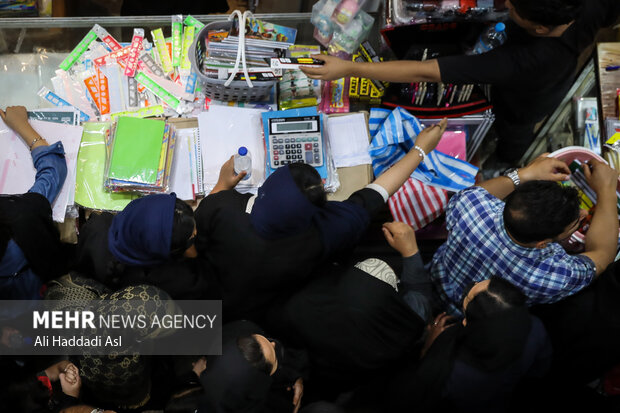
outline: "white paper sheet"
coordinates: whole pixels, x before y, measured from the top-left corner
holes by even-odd
[[[221,166],[243,146],[247,147],[252,157],[252,173],[249,179],[240,182],[236,189],[241,192],[251,192],[255,193],[257,189],[265,180],[265,146],[262,132],[261,119],[261,114],[265,110],[219,106],[210,106],[209,111],[199,114],[198,118],[203,164],[203,174],[206,189],[210,191],[217,182]]]
[[[20,137],[10,129],[0,120],[0,165],[0,194],[18,194],[27,192],[34,183],[36,174],[29,148]],[[50,122],[31,120],[29,124],[50,144],[60,141],[63,143],[67,165],[67,177],[60,192],[52,206],[53,219],[57,222],[64,222],[66,208],[74,197],[76,177],[76,163],[83,130],[81,126],[64,125]]]
[[[331,146],[332,153],[336,167],[349,167],[372,163],[368,150],[369,146],[369,136],[367,128],[366,117],[361,113],[340,116],[329,116],[327,123],[328,135]]]
[[[170,179],[170,191],[175,192],[178,198],[185,201],[194,199],[194,183],[192,177],[192,168],[190,158],[189,141],[194,142],[194,134],[198,133],[198,128],[181,128],[176,130],[177,137],[174,151],[174,159]]]

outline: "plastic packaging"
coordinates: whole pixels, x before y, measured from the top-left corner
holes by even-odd
[[[108,31],[96,23],[93,27],[93,30],[97,35],[105,44],[111,51],[117,51],[123,48],[121,45]]]
[[[192,26],[196,28],[196,31],[200,31],[205,25],[190,15],[188,15],[184,21],[185,26]]]
[[[176,67],[180,66],[181,62],[181,58],[183,46],[183,40],[182,36],[183,32],[183,20],[182,15],[173,15],[172,18],[172,29],[171,27],[172,35],[172,66]]]
[[[52,92],[46,87],[43,87],[39,90],[38,95],[54,105],[55,106],[66,106],[74,108],[80,112],[80,120],[83,122],[90,120],[90,116],[76,108],[68,102],[56,94]]]
[[[186,75],[188,75],[191,71],[191,62],[189,58],[189,49],[194,39],[196,33],[195,26],[188,26],[184,28],[183,39],[183,44],[181,56],[180,73]]]
[[[246,147],[242,146],[238,150],[238,152],[234,156],[234,170],[237,175],[242,172],[246,172],[246,176],[241,180],[246,180],[250,179],[252,170],[252,160],[251,155],[249,151]]]
[[[365,0],[341,0],[335,9],[331,16],[331,20],[335,23],[339,25],[343,30],[352,22],[357,15],[361,8],[365,2]]]
[[[84,131],[77,160],[75,202],[84,207],[98,210],[121,211],[136,195],[129,193],[111,193],[104,190],[103,185],[106,157],[106,138],[110,131],[110,122],[89,122],[84,124]]]
[[[128,53],[126,65],[124,75],[131,77],[135,76],[136,70],[138,64],[140,53],[141,52],[144,38],[144,30],[137,27],[134,31],[129,53]]]
[[[348,93],[349,93],[349,78],[342,78],[333,81],[325,82],[323,88],[323,94],[319,110],[323,113],[329,114],[330,113],[344,113],[349,112],[350,105]]]
[[[375,19],[364,11],[360,11],[353,21],[343,30],[337,30],[335,31],[329,46],[330,54],[334,54],[341,50],[351,54],[357,50],[362,42],[366,39],[372,28],[372,26]]]
[[[322,0],[313,5],[312,12],[311,23],[315,26],[314,35],[315,39],[324,46],[327,47],[333,36],[334,28],[330,17],[334,14],[334,11],[338,4],[338,0]]]
[[[151,32],[156,51],[159,58],[160,63],[163,70],[166,75],[171,75],[173,72],[173,68],[171,59],[166,44],[163,34],[162,29],[156,29]]]
[[[96,39],[97,35],[92,28],[85,36],[63,61],[59,66],[61,69],[66,71],[70,69],[81,56],[87,51],[89,47]]]
[[[504,23],[500,22],[493,26],[488,28],[479,38],[476,44],[473,48],[469,54],[482,54],[490,51],[497,47],[502,45],[506,41],[507,37],[506,30],[505,32],[506,27]]]

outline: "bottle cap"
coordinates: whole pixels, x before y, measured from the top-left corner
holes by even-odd
[[[243,156],[247,155],[248,151],[246,147],[243,146],[238,149],[238,154],[242,156]]]
[[[500,22],[496,24],[495,28],[496,32],[500,32],[505,31],[506,27],[505,23],[501,22]]]

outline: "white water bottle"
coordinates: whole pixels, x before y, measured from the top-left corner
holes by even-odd
[[[242,146],[234,156],[234,171],[237,175],[245,171],[247,175],[241,180],[247,180],[250,178],[252,170],[252,162],[251,155],[249,151],[246,147]]]
[[[506,28],[505,23],[500,22],[495,25],[489,28],[482,34],[474,47],[469,54],[481,54],[486,53],[499,46],[503,44],[507,40]]]

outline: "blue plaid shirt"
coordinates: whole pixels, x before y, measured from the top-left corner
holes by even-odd
[[[544,249],[522,247],[511,240],[504,227],[503,212],[505,204],[481,187],[473,187],[461,191],[452,198],[447,209],[446,218],[449,235],[447,240],[434,255],[431,268],[431,279],[443,303],[448,306],[448,312],[454,315],[461,315],[461,300],[465,289],[473,282],[478,282],[496,275],[508,280],[521,289],[528,299],[528,305],[548,303],[552,303],[577,292],[586,286],[594,279],[596,270],[592,260],[582,255],[570,256],[558,243],[551,243]]]

